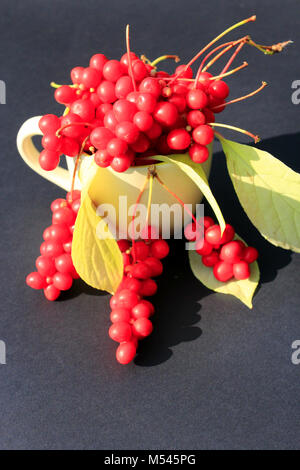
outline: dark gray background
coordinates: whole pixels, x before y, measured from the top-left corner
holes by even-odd
[[[260,145],[299,172],[299,108],[291,103],[291,82],[299,78],[299,41],[300,19],[298,1],[225,1],[160,0],[148,1],[108,0],[50,0],[2,0],[0,6],[0,78],[7,83],[7,104],[0,107],[1,172],[1,295],[0,338],[7,344],[7,365],[0,366],[0,448],[5,449],[256,449],[300,449],[300,367],[291,363],[291,343],[300,337],[299,286],[299,257],[270,245],[262,239],[243,213],[225,171],[224,159],[221,153],[216,154],[211,181],[226,218],[248,242],[260,248],[262,281],[251,312],[234,298],[211,293],[192,277],[181,241],[174,243],[155,301],[157,311],[153,336],[144,341],[134,365],[122,367],[114,360],[115,344],[108,338],[109,316],[109,296],[100,294],[78,283],[73,290],[54,303],[47,302],[42,294],[25,287],[25,275],[33,269],[44,229],[50,222],[49,205],[54,198],[64,196],[62,191],[30,170],[19,157],[15,143],[18,128],[28,117],[58,111],[48,82],[67,83],[69,70],[75,65],[87,65],[90,56],[99,51],[117,59],[124,51],[124,31],[127,21],[132,24],[132,48],[153,58],[164,53],[178,53],[185,62],[207,41],[236,21],[256,13],[257,20],[229,37],[238,37],[249,32],[259,42],[267,44],[291,38],[296,42],[282,55],[267,57],[246,46],[236,64],[248,59],[249,68],[228,81],[234,98],[255,89],[263,79],[271,84],[261,95],[241,104],[233,105],[218,119],[259,133],[263,140]],[[232,138],[248,141],[239,136],[228,134]]]

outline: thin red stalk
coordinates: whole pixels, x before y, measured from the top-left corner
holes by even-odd
[[[220,74],[222,74],[226,72],[227,71],[234,60],[244,45],[245,45],[246,41],[240,43],[223,69]]]
[[[67,128],[71,126],[77,125],[81,125],[85,126],[92,127],[92,124],[87,122],[72,122],[74,123],[67,124],[63,126],[56,131],[56,135],[59,136],[62,131]]]
[[[212,110],[229,105],[243,100],[255,95],[256,94],[262,90],[267,84],[266,82],[262,82],[262,84],[259,88],[248,94],[238,98],[232,100],[220,105],[211,108]]]
[[[129,24],[127,24],[126,29],[126,44],[127,48],[128,66],[129,74],[131,78],[134,90],[136,92],[137,89],[133,73],[132,64],[130,53],[130,45],[129,28],[130,28]]]
[[[82,154],[84,147],[89,137],[90,136],[87,136],[82,143],[80,150],[76,158],[76,159],[73,172],[71,187],[71,199],[72,201],[72,197],[74,189],[75,179],[78,166],[81,154]]]

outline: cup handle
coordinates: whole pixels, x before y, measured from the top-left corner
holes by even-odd
[[[35,146],[33,142],[32,137],[36,135],[43,135],[38,125],[39,121],[42,116],[35,116],[24,122],[19,131],[17,137],[17,147],[20,154],[23,159],[35,172],[67,191],[70,189],[70,176],[69,171],[59,166],[55,170],[49,171],[43,170],[40,166],[38,161],[40,152]]]

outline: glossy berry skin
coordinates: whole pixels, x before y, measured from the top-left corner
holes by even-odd
[[[149,307],[151,313],[149,314],[152,315],[153,315],[155,311],[153,304],[150,301],[143,299],[138,303],[143,303]]]
[[[90,140],[93,146],[99,150],[105,150],[107,146],[110,141],[115,137],[112,131],[108,129],[105,127],[95,127],[97,128],[93,129],[90,135]]]
[[[240,244],[236,241],[232,241],[223,245],[220,252],[220,259],[224,261],[232,264],[236,263],[240,261],[243,255],[243,250]]]
[[[101,72],[102,72],[104,65],[108,60],[106,56],[102,54],[96,54],[92,56],[89,63],[90,67],[91,67],[100,71]]]
[[[199,163],[200,164],[205,162],[209,157],[209,151],[207,147],[203,145],[198,144],[194,144],[190,147],[189,152],[190,157],[195,163]]]
[[[46,287],[47,285],[45,278],[38,272],[33,272],[29,274],[28,274],[26,278],[26,284],[30,287],[34,289],[42,289]]]
[[[162,133],[162,127],[156,122],[154,122],[152,126],[146,133],[146,135],[150,138],[148,139],[154,140],[159,137]]]
[[[48,240],[50,241],[44,242],[41,246],[41,254],[45,256],[52,257],[56,257],[63,253],[64,251],[62,244],[51,240]]]
[[[124,322],[128,323],[129,322],[131,318],[131,314],[130,310],[122,308],[117,308],[113,310],[112,311],[110,315],[110,319],[112,323],[120,322]]]
[[[125,290],[120,291],[115,297],[116,306],[119,308],[120,307],[125,308],[130,310],[138,303],[139,299],[138,295],[134,292],[128,289],[123,289]],[[115,308],[112,306],[111,304],[111,308]]]
[[[94,155],[94,160],[97,165],[103,168],[109,167],[111,163],[113,158],[107,151],[107,150],[102,149],[104,150],[98,150]]]
[[[116,99],[115,88],[115,84],[109,81],[106,80],[101,82],[97,89],[97,93],[99,97],[103,103],[113,103]]]
[[[151,310],[149,306],[147,304],[143,303],[138,303],[132,310],[132,317],[135,319],[142,318],[140,317],[149,318],[151,315]]]
[[[117,243],[121,252],[125,252],[130,248],[130,244],[128,240],[124,239],[121,239],[117,241]]]
[[[132,328],[133,334],[139,338],[144,338],[150,335],[153,330],[153,326],[151,321],[148,318],[142,317],[138,319],[133,323]]]
[[[193,76],[193,71],[191,67],[187,67],[187,68],[185,71],[186,65],[182,64],[177,67],[176,67],[175,71],[175,75],[180,74],[180,78],[186,78],[191,79]],[[184,73],[183,71],[184,69]]]
[[[122,141],[123,140],[116,138],[112,138],[107,145],[106,149],[111,156],[114,157],[116,156],[125,154],[128,148],[126,142]]]
[[[151,271],[151,277],[156,277],[161,275],[163,271],[163,266],[161,262],[158,258],[152,257],[147,257],[149,258],[145,259],[145,262],[149,267]]]
[[[58,289],[52,284],[51,284],[44,288],[44,294],[47,300],[51,301],[55,301],[60,295],[61,291]]]
[[[130,324],[127,322],[115,322],[110,326],[109,331],[109,335],[111,339],[115,341],[120,343],[125,341],[129,341],[131,339],[132,333]]]
[[[73,224],[75,220],[75,216],[72,210],[68,207],[62,207],[54,212],[52,218],[52,223],[55,224],[60,224],[73,225]]]
[[[84,69],[85,68],[77,66],[79,67],[76,67],[71,70],[71,74],[70,74],[72,82],[75,84],[79,84],[81,83],[82,75]]]
[[[113,111],[116,118],[118,122],[127,121],[132,121],[134,116],[137,111],[137,108],[135,104],[125,99],[121,99],[117,101],[116,101],[113,106]]]
[[[140,262],[131,266],[130,273],[133,277],[139,279],[143,280],[148,279],[151,275],[151,270],[149,266],[144,262]]]
[[[70,111],[67,115],[62,117],[61,120],[61,127],[67,126],[61,132],[63,135],[67,137],[76,139],[80,137],[84,131],[84,125],[80,125],[83,121],[81,117],[71,112]]]
[[[72,103],[71,108],[71,112],[75,114],[80,116],[83,121],[88,122],[92,121],[95,117],[95,108],[93,104],[92,104],[90,100],[77,100]]]
[[[126,155],[121,155],[123,156],[114,157],[111,163],[111,168],[115,171],[120,173],[125,171],[130,167],[131,163],[131,159]]]
[[[234,229],[231,225],[227,224],[226,224],[224,232],[222,236],[221,235],[221,230],[219,225],[215,225],[211,226],[206,230],[205,235],[205,239],[210,243],[214,245],[223,244],[228,242],[232,240],[235,234],[235,230]]]
[[[123,279],[122,284],[121,282],[122,289],[127,289],[132,290],[132,291],[137,293],[137,295],[140,291],[142,283],[141,282],[141,281],[133,277],[131,278],[126,277],[128,278]]]
[[[137,261],[145,261],[149,254],[149,247],[145,242],[141,241],[137,241],[134,245],[134,250],[133,250]]]
[[[111,82],[117,82],[117,81],[121,76],[125,74],[125,69],[123,65],[120,62],[116,60],[108,60],[104,65],[102,73],[103,73],[103,77],[107,80]]]
[[[233,268],[232,264],[227,263],[223,261],[218,261],[214,266],[213,271],[215,278],[221,282],[226,282],[230,280],[233,276]]]
[[[149,113],[145,111],[138,111],[134,116],[133,120],[134,124],[138,127],[139,130],[143,132],[147,131],[152,128],[153,123],[153,119],[150,113]]]
[[[250,264],[257,260],[258,256],[258,252],[256,248],[252,247],[248,246],[250,247],[245,247],[243,253],[243,260]]]
[[[61,139],[61,148],[60,146],[61,153],[67,156],[69,156],[74,157],[78,155],[80,149],[79,144],[75,139],[69,138],[65,136],[62,136]]]
[[[71,274],[73,272],[74,268],[71,256],[71,255],[66,253],[56,257],[55,262],[56,269],[58,272],[65,273],[69,273]]]
[[[199,110],[191,110],[187,115],[187,123],[193,128],[197,127],[197,126],[205,124],[206,120],[204,113]]]
[[[174,129],[168,134],[167,141],[168,144],[171,149],[179,150],[183,150],[189,147],[191,142],[191,138],[189,133],[184,129]]]
[[[46,134],[42,139],[42,145],[44,149],[54,151],[60,151],[61,149],[62,138],[56,136],[56,134]]]
[[[133,90],[133,86],[131,78],[127,75],[119,78],[115,86],[115,93],[117,98],[122,99],[126,98],[128,94],[132,92]]]
[[[53,224],[55,225],[51,225],[48,229],[48,236],[47,238],[51,240],[62,244],[67,242],[68,241],[70,237],[70,233],[68,227],[64,224]]]
[[[174,125],[175,124],[178,117],[178,113],[177,109],[175,105],[169,102],[158,102],[153,113],[153,116],[157,122],[164,126],[170,127]]]
[[[126,121],[124,121],[116,125],[115,132],[117,137],[129,144],[133,143],[138,139],[139,135],[139,131],[137,127],[132,122]]]
[[[199,126],[195,128],[192,134],[193,136],[194,141],[199,144],[204,146],[208,145],[213,141],[214,137],[214,133],[213,129],[209,126],[204,124]]]
[[[124,342],[119,345],[116,352],[116,358],[119,363],[124,365],[127,364],[133,360],[136,354],[136,346],[133,341],[128,341],[130,342]]]
[[[83,70],[82,74],[81,79],[82,84],[87,88],[97,88],[97,87],[100,83],[102,75],[101,71],[95,69],[91,67],[88,67]]]
[[[206,95],[205,92],[200,89],[192,89],[187,93],[186,100],[189,107],[189,108],[194,109],[202,109],[206,107],[208,103],[208,100]]]
[[[53,277],[53,285],[58,289],[63,291],[65,290],[69,290],[71,287],[73,282],[73,278],[72,277],[69,273],[65,273],[57,272]]]
[[[46,170],[47,171],[51,171],[55,169],[58,166],[59,162],[60,156],[59,152],[55,151],[47,150],[43,150],[40,154],[39,159],[39,163],[42,169]]]
[[[203,256],[202,257],[202,263],[207,267],[213,267],[216,263],[220,261],[220,259],[218,254],[216,251],[212,251],[210,254]]]
[[[77,99],[76,91],[77,90],[67,85],[63,85],[55,90],[54,96],[56,101],[61,104],[67,105],[71,103]]]
[[[239,261],[233,265],[233,274],[235,278],[235,279],[240,280],[248,279],[250,276],[250,269],[248,263],[245,261]]]
[[[218,99],[222,100],[226,99],[229,94],[229,87],[224,81],[218,80],[214,81],[212,81],[212,82],[209,86],[208,91],[212,96]]]
[[[139,86],[139,91],[142,93],[149,93],[153,95],[157,99],[160,94],[160,92],[161,88],[157,80],[151,77],[146,77],[148,78],[143,79]]]
[[[152,241],[150,252],[151,250],[151,255],[156,258],[161,259],[165,258],[169,253],[169,247],[168,243],[164,240],[157,240],[153,242]]]
[[[55,115],[49,114],[48,115],[44,115],[39,121],[39,127],[41,131],[42,131],[44,135],[50,133],[50,134],[54,134],[60,127],[61,122],[59,118]]]
[[[212,250],[213,250],[213,246],[204,238],[205,239],[200,239],[200,240],[196,242],[196,252],[200,255],[206,256],[210,254],[211,254]]]
[[[51,276],[55,275],[56,269],[55,264],[53,259],[49,257],[43,256],[39,256],[36,260],[36,267],[40,275],[44,277]]]
[[[52,212],[53,212],[59,209],[59,208],[67,206],[67,203],[65,199],[59,198],[57,199],[56,199],[52,202],[50,207]]]
[[[156,106],[157,102],[154,96],[150,93],[139,93],[139,94],[136,100],[136,105],[139,111],[143,111],[149,113],[153,113],[154,110]]]
[[[149,279],[144,280],[140,289],[139,294],[143,296],[152,296],[156,294],[157,290],[157,286],[156,282],[152,279],[149,278]]]

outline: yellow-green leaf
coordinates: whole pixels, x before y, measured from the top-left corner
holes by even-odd
[[[178,165],[181,170],[186,173],[199,188],[210,205],[215,214],[220,226],[222,234],[225,228],[225,222],[222,213],[218,204],[211,190],[205,173],[202,168],[201,164],[194,163],[190,158],[188,154],[175,154],[177,155],[161,156],[162,155],[155,156],[155,159],[171,163]]]
[[[251,221],[265,238],[274,245],[300,252],[300,175],[267,152],[251,146],[240,144],[221,138],[220,139],[226,157],[228,170],[234,187],[241,204]]]
[[[259,281],[260,274],[257,262],[255,262],[250,265],[251,271],[251,275],[249,279],[243,280],[231,280],[225,283],[218,281],[213,274],[213,268],[204,266],[202,262],[201,257],[196,251],[192,250],[189,253],[189,259],[191,268],[193,273],[198,280],[207,287],[215,292],[232,295],[236,297],[247,306],[251,309],[252,307],[252,299]],[[235,235],[235,239],[242,240],[239,236]]]
[[[86,191],[77,216],[73,237],[72,248],[72,259],[77,272],[84,281],[91,286],[97,289],[104,290],[112,294],[115,292],[122,279],[123,271],[123,261],[121,253],[115,240],[112,236],[104,239],[97,236],[97,226],[103,220],[96,213],[96,208],[91,199],[87,191]]]

